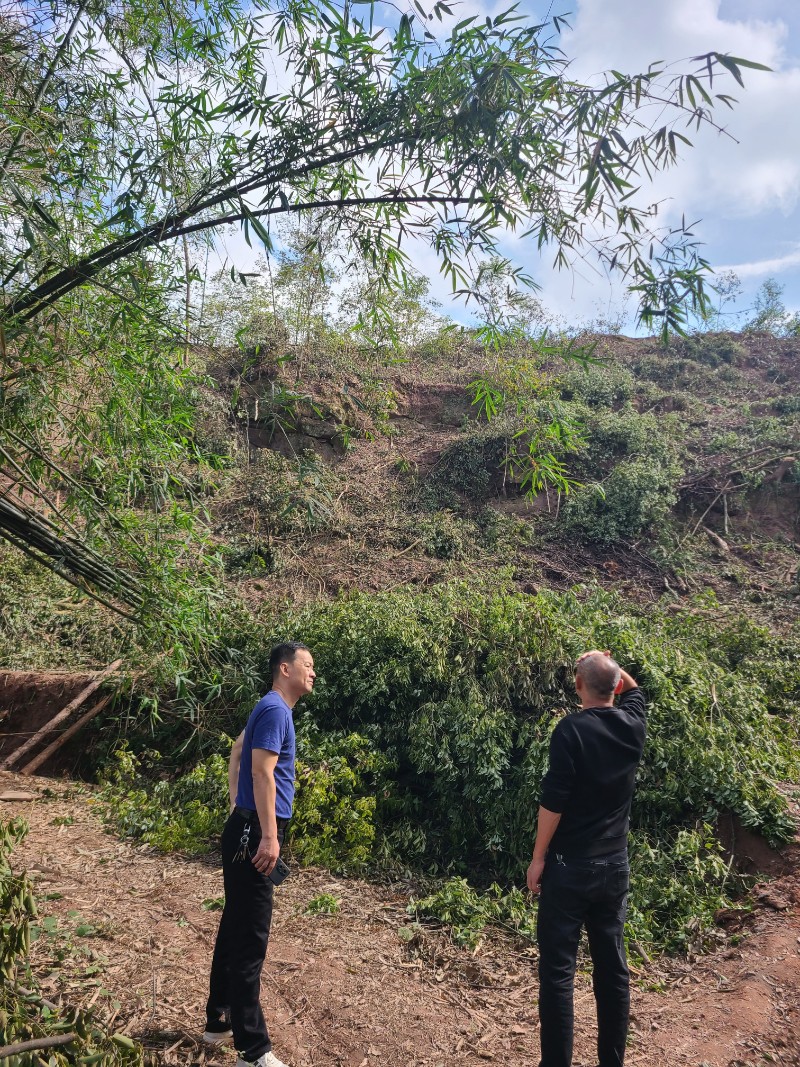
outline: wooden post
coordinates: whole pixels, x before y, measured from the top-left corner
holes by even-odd
[[[40,742],[43,738],[81,706],[88,698],[102,683],[105,678],[117,670],[122,663],[122,659],[118,659],[101,671],[83,691],[60,712],[50,720],[17,749],[10,753],[0,765],[0,769],[6,770]]]
[[[104,709],[111,701],[113,695],[107,695],[97,702],[93,707],[70,726],[39,754],[21,769],[19,773],[26,776],[31,775],[73,736],[83,728],[87,723]]]

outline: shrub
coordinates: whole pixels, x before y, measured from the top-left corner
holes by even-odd
[[[324,737],[310,731],[312,738],[301,736],[296,770],[298,786],[289,846],[304,864],[322,864],[339,871],[360,869],[371,855],[375,833],[376,791],[388,762],[359,734]],[[178,850],[192,854],[202,854],[214,847],[229,811],[227,760],[219,754],[212,755],[181,776],[152,782],[152,766],[160,760],[160,754],[152,751],[140,760],[124,747],[115,752],[115,764],[102,785],[101,796],[107,803],[107,818],[120,833],[142,840],[161,851]]]
[[[459,559],[465,554],[465,524],[449,510],[441,510],[420,520],[415,527],[425,553],[439,559]]]
[[[562,398],[566,400],[580,399],[591,408],[611,408],[633,397],[635,382],[633,376],[629,371],[618,363],[601,364],[591,364],[574,368],[560,379]]]
[[[672,951],[699,951],[707,947],[714,924],[714,912],[730,903],[731,894],[744,889],[746,880],[732,872],[722,856],[720,846],[709,824],[701,824],[697,828],[683,829],[654,841],[644,834],[634,834],[630,847],[631,885],[626,933],[639,943],[660,945]]]
[[[639,458],[618,463],[601,487],[595,485],[583,486],[572,495],[562,513],[564,527],[568,533],[585,541],[606,545],[636,539],[655,525],[665,521],[677,499],[676,486],[681,469],[675,464],[664,464],[656,460]]]
[[[729,627],[700,615],[659,617],[598,589],[530,596],[487,585],[459,582],[424,591],[396,590],[375,595],[359,594],[290,611],[257,639],[263,657],[277,635],[299,635],[313,649],[318,677],[314,693],[298,707],[299,780],[293,847],[302,860],[347,869],[387,862],[403,870],[466,880],[467,889],[451,888],[436,907],[455,907],[460,892],[468,912],[481,888],[490,887],[494,921],[517,923],[513,888],[521,884],[530,856],[551,729],[575,704],[572,663],[585,647],[609,647],[642,684],[650,704],[648,740],[631,811],[638,869],[630,934],[644,942],[673,947],[693,943],[687,917],[694,907],[698,930],[738,884],[725,877],[706,829],[722,811],[730,811],[775,844],[790,838],[794,829],[778,782],[796,780],[800,765],[797,747],[797,652],[744,622]],[[180,820],[199,796],[224,798],[223,759],[186,781],[148,788],[129,782],[123,813],[132,832],[152,833],[148,818]],[[252,669],[264,672],[254,654]]]
[[[617,412],[606,411],[595,413],[587,422],[587,444],[584,455],[596,471],[597,465],[616,459],[642,457],[657,459],[665,465],[674,457],[674,445],[665,431],[673,425],[668,417],[657,418],[650,414],[640,414],[629,404]]]
[[[310,727],[300,734],[296,797],[290,839],[292,852],[305,864],[323,865],[337,872],[355,871],[364,867],[372,857],[376,830],[375,819],[378,792],[389,790],[386,781],[389,762],[366,738],[356,733],[323,736]]]
[[[730,903],[730,893],[745,888],[746,880],[732,872],[721,856],[719,842],[714,838],[711,826],[704,824],[697,828],[678,830],[671,839],[654,843],[644,833],[633,834],[630,847],[631,875],[626,936],[640,945],[656,945],[670,951],[700,951],[713,941],[714,917],[717,910]],[[474,949],[488,925],[498,927],[526,940],[535,941],[537,904],[516,887],[506,890],[494,883],[486,891],[478,891],[461,876],[443,881],[429,896],[409,901],[408,912],[418,920],[431,920],[448,925],[455,944]]]
[[[444,507],[457,507],[465,496],[469,502],[480,503],[489,495],[492,481],[503,468],[510,438],[496,432],[489,433],[468,433],[454,442],[444,451],[435,467],[425,480],[418,498],[422,506],[432,510]]]
[[[163,851],[178,850],[194,854],[208,852],[220,831],[229,811],[227,761],[220,755],[214,755],[199,763],[187,773],[174,780],[154,781],[142,771],[143,760],[135,756],[124,746],[114,754],[115,762],[102,784],[101,797],[106,801],[108,821],[122,834],[138,838]],[[144,757],[145,767],[161,759],[159,752],[149,752]]]
[[[707,333],[694,335],[684,338],[679,344],[680,353],[687,358],[716,368],[721,364],[735,365],[747,357],[747,349],[728,334]]]
[[[336,476],[311,449],[306,449],[292,461],[268,449],[259,449],[251,464],[238,470],[216,505],[217,513],[223,518],[223,529],[229,528],[240,535],[243,526],[265,538],[302,533],[308,534],[329,528],[334,522],[334,491],[336,487]]]
[[[780,414],[794,414],[800,412],[800,395],[795,394],[779,397],[773,401],[773,407],[776,412]]]
[[[135,657],[136,629],[113,613],[99,608],[97,604],[65,581],[26,557],[17,549],[0,542],[0,662],[9,669],[55,669],[76,668],[99,661],[109,662],[124,652]]]
[[[438,867],[449,865],[474,880],[517,877],[528,855],[550,731],[560,710],[573,705],[571,660],[586,645],[614,648],[639,676],[651,701],[651,729],[635,811],[637,825],[651,833],[728,808],[778,841],[787,836],[786,805],[772,783],[796,764],[789,725],[768,714],[765,693],[748,666],[733,667],[710,657],[723,629],[691,621],[632,615],[618,598],[597,592],[585,599],[546,593],[532,597],[455,583],[424,594],[404,592],[355,596],[294,614],[289,630],[300,633],[313,649],[320,678],[304,716],[323,732],[357,730],[392,761],[394,789],[387,807],[379,797],[377,813],[382,836],[390,838],[396,821],[416,822],[425,839],[424,861]]]
[[[495,883],[483,892],[477,892],[464,878],[456,877],[445,881],[428,896],[418,900],[412,898],[408,905],[408,913],[418,919],[434,920],[450,927],[451,937],[456,944],[472,949],[476,947],[487,925],[497,926],[529,940],[534,940],[536,909],[518,887],[505,891]]]

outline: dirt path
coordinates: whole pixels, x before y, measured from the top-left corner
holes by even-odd
[[[298,871],[279,891],[262,995],[278,1054],[295,1067],[444,1067],[492,1062],[521,1067],[538,1063],[535,954],[503,940],[484,942],[476,955],[454,949],[442,934],[427,931],[406,944],[397,931],[408,925],[403,895],[355,881],[337,879],[322,871]],[[120,840],[105,832],[91,795],[66,782],[0,774],[0,791],[27,789],[36,799],[0,802],[0,816],[22,815],[31,827],[16,862],[26,867],[42,900],[41,935],[32,947],[32,961],[46,996],[86,1005],[154,1049],[159,1064],[233,1065],[231,1052],[208,1054],[197,1042],[218,913],[208,907],[222,892],[220,870],[211,862],[164,856]],[[742,942],[692,964],[653,965],[638,973],[633,995],[633,1026],[629,1067],[749,1067],[766,1063],[800,1065],[800,865],[793,872],[770,884],[743,930]],[[593,1001],[588,977],[579,975],[576,991],[576,1065],[592,1067]],[[323,892],[341,901],[335,916],[307,914],[308,903]]]

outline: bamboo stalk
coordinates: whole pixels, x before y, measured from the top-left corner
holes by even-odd
[[[0,769],[7,769],[38,744],[46,734],[50,733],[54,728],[69,717],[102,683],[106,677],[116,671],[122,663],[122,659],[117,659],[101,671],[65,708],[49,721],[26,742],[7,756],[0,765]]]
[[[27,776],[34,774],[39,768],[43,764],[72,737],[82,729],[88,722],[102,711],[112,700],[112,695],[107,695],[100,700],[87,712],[68,728],[30,762],[20,769],[20,774]]]
[[[143,595],[134,577],[121,569],[113,567],[78,537],[62,536],[57,528],[50,520],[27,507],[22,501],[11,502],[6,493],[0,496],[0,535],[47,567],[107,605],[114,607],[73,579],[77,574],[103,591],[121,599],[134,608],[141,607]],[[35,553],[40,553],[48,559],[40,559]]]
[[[28,1040],[0,1047],[0,1060],[28,1051],[56,1047],[73,1043],[78,1039],[75,1032]]]

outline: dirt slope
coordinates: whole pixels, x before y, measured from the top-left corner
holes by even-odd
[[[337,879],[322,871],[300,870],[280,889],[262,994],[278,1053],[295,1067],[439,1067],[493,1062],[518,1067],[538,1062],[535,952],[505,940],[487,939],[474,954],[455,949],[441,932],[425,931],[406,944],[397,931],[407,925],[404,886],[382,890],[360,882]],[[197,1041],[218,913],[203,905],[223,892],[217,863],[164,856],[120,840],[103,830],[97,803],[77,784],[0,773],[0,792],[27,790],[33,799],[0,801],[0,816],[22,815],[31,828],[16,860],[32,876],[42,903],[42,934],[33,946],[32,961],[47,996],[92,1006],[104,1018],[145,1041],[161,1064],[233,1064],[231,1052],[208,1053]],[[800,855],[789,853],[789,872],[754,894],[756,908],[739,933],[741,940],[695,962],[654,963],[636,973],[629,1065],[640,1066],[741,1067],[765,1063],[800,1064]],[[576,990],[577,1035],[575,1064],[593,1065],[593,1001],[588,976],[579,974]],[[342,901],[338,916],[306,914],[307,903],[323,892]]]

